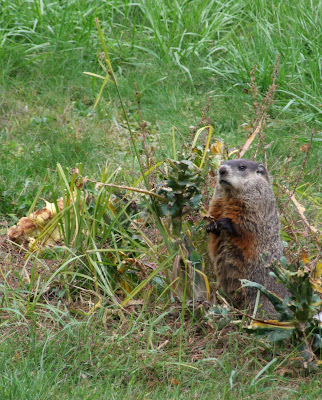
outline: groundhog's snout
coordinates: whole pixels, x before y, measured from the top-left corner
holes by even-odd
[[[228,167],[226,165],[222,165],[219,169],[219,174],[222,178],[223,177],[228,174]]]
[[[231,179],[231,173],[230,167],[226,165],[222,165],[219,169],[218,171],[219,173],[219,183],[225,187],[228,185],[231,186],[230,177]]]

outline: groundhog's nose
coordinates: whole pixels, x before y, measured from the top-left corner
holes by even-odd
[[[221,176],[225,176],[223,175],[227,174],[228,170],[227,166],[224,165],[220,167],[219,169],[219,173]]]

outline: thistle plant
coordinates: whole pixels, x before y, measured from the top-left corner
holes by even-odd
[[[204,181],[200,171],[191,160],[187,159],[180,155],[180,160],[173,160],[169,159],[169,172],[163,181],[157,185],[157,193],[167,199],[166,203],[159,204],[157,207],[160,216],[170,216],[172,223],[172,232],[174,236],[179,237],[182,229],[182,221],[183,215],[194,209],[198,208],[202,196],[201,191]]]
[[[317,351],[322,349],[322,324],[319,317],[322,301],[317,292],[322,293],[321,277],[322,273],[322,269],[320,264],[317,265],[316,270],[312,272],[302,263],[292,264],[288,264],[284,256],[279,263],[275,263],[270,266],[271,272],[288,290],[289,296],[283,300],[273,293],[267,290],[260,284],[246,280],[241,280],[243,287],[252,287],[256,288],[271,301],[278,315],[278,320],[253,320],[252,324],[247,328],[247,332],[261,337],[265,337],[274,342],[281,341],[288,338],[292,338],[302,352],[304,361],[314,365],[322,363],[316,357]]]

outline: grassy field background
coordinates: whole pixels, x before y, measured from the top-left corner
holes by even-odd
[[[83,74],[84,70],[103,75],[98,59],[102,48],[94,21],[99,18],[120,90],[139,149],[143,153],[140,116],[147,122],[147,144],[154,148],[153,159],[155,163],[173,156],[172,126],[176,128],[177,149],[184,143],[191,145],[193,128],[209,122],[214,128],[214,136],[224,141],[226,148],[240,148],[246,140],[254,114],[250,83],[250,73],[255,64],[259,95],[262,99],[271,84],[271,72],[280,54],[278,86],[265,130],[269,170],[277,183],[287,183],[290,190],[294,187],[305,156],[300,147],[308,144],[314,129],[313,143],[295,196],[304,205],[310,224],[317,226],[321,218],[321,33],[321,2],[317,0],[284,1],[240,0],[221,2],[213,0],[190,1],[186,0],[88,1],[13,1],[0,1],[0,207],[1,233],[5,234],[8,225],[25,216],[42,186],[41,196],[51,201],[62,194],[56,170],[57,162],[64,167],[73,167],[80,162],[84,164],[84,174],[99,180],[106,164],[118,184],[134,185],[141,175],[137,161],[132,153],[129,135],[115,87],[107,85],[97,109],[93,108],[102,81]],[[294,356],[289,348],[278,347],[249,338],[239,328],[223,331],[217,326],[191,324],[182,313],[170,318],[166,307],[161,311],[156,304],[145,306],[139,313],[134,307],[125,318],[114,317],[107,324],[104,306],[93,316],[84,318],[70,314],[67,303],[57,293],[65,287],[63,278],[54,297],[44,305],[35,306],[32,285],[21,284],[15,292],[0,285],[0,302],[6,316],[1,320],[0,349],[1,358],[0,399],[179,398],[270,398],[303,399],[318,398],[321,391],[321,373],[308,375],[289,367],[287,362]],[[312,252],[312,259],[318,255],[313,238],[299,234],[289,240],[289,248],[297,255],[305,248]],[[23,260],[15,272],[15,279],[23,282]],[[297,221],[290,210],[282,221],[285,225]],[[286,196],[275,186],[280,207]],[[1,249],[0,263],[8,263],[7,253]],[[136,89],[141,94],[140,111],[137,105]],[[121,222],[117,229],[125,235],[127,229]],[[132,237],[125,245],[138,246]],[[245,156],[252,158],[255,146]]]
[[[156,134],[158,152],[166,154],[171,140],[170,129],[175,124],[185,139],[189,138],[189,126],[198,122],[209,98],[211,103],[209,115],[218,135],[231,147],[242,145],[248,134],[239,126],[252,120],[252,100],[248,92],[251,70],[256,63],[259,88],[264,94],[269,85],[271,72],[277,56],[281,55],[278,91],[272,112],[273,119],[266,133],[275,141],[270,150],[271,154],[285,156],[291,139],[295,137],[299,147],[308,142],[312,127],[317,132],[308,166],[309,170],[319,158],[321,107],[320,88],[321,81],[320,26],[321,5],[319,1],[300,1],[295,5],[290,2],[234,1],[222,3],[207,0],[198,2],[183,1],[170,3],[162,1],[128,2],[94,2],[70,1],[66,3],[37,1],[27,2],[3,2],[1,9],[1,46],[0,50],[1,92],[1,144],[6,150],[1,156],[2,192],[17,204],[14,213],[27,210],[46,167],[55,168],[57,162],[70,166],[81,160],[89,173],[95,173],[99,165],[110,159],[117,165],[126,163],[130,152],[125,137],[114,138],[117,130],[114,120],[119,120],[120,108],[113,89],[108,88],[97,112],[91,111],[101,83],[83,75],[83,71],[102,73],[96,59],[100,44],[93,20],[99,16],[123,96],[134,125],[137,121],[134,81],[142,95],[141,105],[144,119],[151,123]],[[299,165],[295,159],[295,171]]]

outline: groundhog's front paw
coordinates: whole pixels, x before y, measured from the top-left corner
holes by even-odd
[[[237,235],[237,232],[234,224],[230,218],[221,218],[221,219],[217,221],[217,229],[223,229],[227,231],[231,234],[233,235]]]
[[[216,222],[214,221],[211,222],[211,223],[206,226],[206,232],[209,233],[219,234],[220,230]]]

